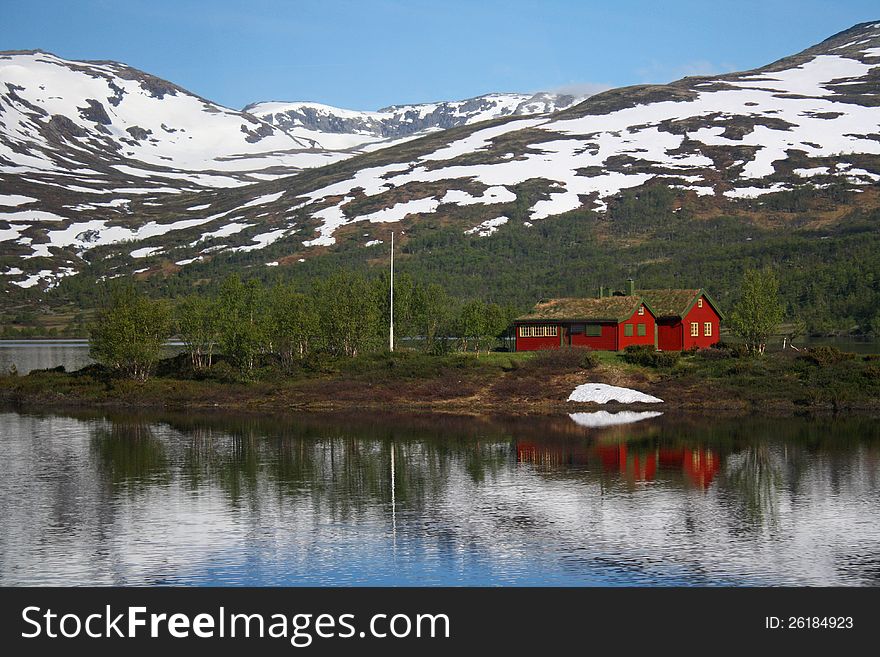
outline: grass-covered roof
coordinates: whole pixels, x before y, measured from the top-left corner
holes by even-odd
[[[701,290],[697,289],[638,289],[639,294],[645,297],[658,317],[683,317]]]
[[[541,301],[528,313],[517,318],[516,321],[567,320],[576,321],[622,321],[629,318],[644,300],[641,296],[612,296],[600,298],[566,298],[552,299]]]
[[[724,320],[724,314],[715,302],[704,289],[647,289],[638,291],[645,299],[658,318],[674,317],[683,318],[687,313],[701,295],[716,312],[720,318]]]

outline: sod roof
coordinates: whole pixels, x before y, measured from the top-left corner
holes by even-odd
[[[712,297],[703,289],[647,289],[638,291],[646,300],[657,318],[683,318],[695,303],[698,297],[702,296],[710,305],[722,320],[725,316]]]
[[[641,289],[637,291],[648,301],[658,317],[683,317],[696,297],[701,293],[701,289]]]
[[[622,321],[631,317],[639,305],[645,301],[641,296],[614,296],[599,298],[565,298],[544,300],[540,302],[528,313],[519,317],[515,321],[568,320],[573,321]]]

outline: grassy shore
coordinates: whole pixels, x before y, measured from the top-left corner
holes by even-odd
[[[0,376],[0,404],[25,408],[215,408],[256,411],[387,410],[474,413],[498,412],[524,414],[585,410],[596,405],[566,402],[569,393],[580,383],[599,382],[633,388],[664,399],[663,408],[687,411],[790,414],[814,411],[852,411],[880,413],[880,357],[848,354],[829,347],[803,352],[784,352],[752,358],[732,349],[713,349],[683,354],[673,362],[641,363],[626,354],[595,352],[586,360],[582,353],[509,353],[430,355],[406,351],[365,356],[353,359],[322,359],[300,364],[288,372],[269,362],[245,377],[220,360],[208,373],[191,372],[184,355],[158,363],[155,375],[143,383],[117,378],[98,365],[75,372],[42,369],[25,376]]]

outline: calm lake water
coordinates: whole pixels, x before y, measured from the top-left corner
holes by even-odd
[[[362,415],[263,417],[220,415],[90,415],[26,414],[0,411],[0,585],[97,584],[280,585],[880,585],[880,425],[871,418],[716,420],[659,415],[626,425],[594,427],[615,421],[614,414],[529,418],[502,418]]]

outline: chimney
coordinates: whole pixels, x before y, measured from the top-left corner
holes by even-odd
[[[635,296],[635,284],[633,278],[632,279],[631,277],[627,279],[627,292],[628,296]]]

